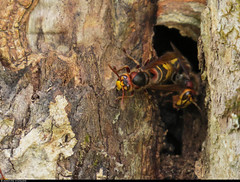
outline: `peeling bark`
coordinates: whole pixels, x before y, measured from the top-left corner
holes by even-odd
[[[157,108],[147,99],[139,99],[142,94],[137,94],[135,98],[127,103],[127,109],[123,111],[119,109],[119,103],[115,101],[114,80],[116,79],[107,65],[123,65],[126,58],[120,48],[126,48],[134,57],[146,59],[150,53],[155,4],[149,1],[110,1],[106,0],[98,1],[48,1],[44,0],[34,1],[2,1],[1,42],[0,46],[1,56],[1,142],[1,150],[0,154],[1,168],[8,179],[64,179],[107,178],[111,179],[122,178],[156,178],[156,167],[159,163],[159,159],[157,159],[156,142],[161,149],[161,136],[165,132],[157,123],[160,116],[153,110]]]
[[[161,115],[164,111],[159,110],[157,102],[151,95],[143,92],[135,93],[133,98],[125,99],[125,109],[121,110],[116,98],[115,85],[116,77],[109,68],[108,64],[120,67],[124,65],[135,66],[126,57],[121,49],[125,48],[136,60],[146,60],[151,56],[153,31],[153,26],[160,25],[178,29],[182,36],[188,36],[199,43],[199,57],[203,80],[207,83],[207,96],[205,100],[208,113],[208,135],[202,147],[202,155],[195,165],[195,172],[198,178],[210,179],[221,178],[239,178],[239,160],[238,139],[239,131],[239,32],[238,28],[239,20],[239,2],[235,0],[229,0],[222,2],[215,0],[188,0],[130,1],[100,0],[94,1],[80,0],[0,0],[1,4],[0,37],[0,81],[1,85],[0,98],[0,166],[7,179],[163,179],[167,178],[188,179],[195,179],[194,171],[194,163],[199,156],[199,152],[206,130],[204,123],[192,113],[191,109],[183,111],[183,146],[181,155],[162,155],[161,151],[165,146],[165,136],[167,132]]]

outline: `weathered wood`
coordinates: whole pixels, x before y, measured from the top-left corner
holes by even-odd
[[[196,41],[197,41],[200,34],[200,27],[201,19],[200,21],[201,13],[204,9],[206,4],[206,0],[159,0],[158,3],[157,19],[156,24],[159,25],[164,25],[170,28],[174,28],[178,29],[181,35],[189,37]]]
[[[107,0],[90,1],[84,0],[14,0],[0,0],[1,5],[0,36],[0,80],[1,86],[0,97],[0,167],[7,179],[151,179],[171,177],[181,179],[185,179],[188,173],[191,179],[195,178],[193,171],[193,164],[198,155],[205,128],[201,125],[200,120],[191,115],[191,111],[184,111],[182,155],[161,155],[160,151],[165,147],[164,139],[166,132],[160,115],[162,111],[158,107],[155,100],[143,92],[135,93],[134,97],[125,100],[125,109],[121,110],[116,98],[115,85],[116,77],[109,68],[108,64],[119,67],[127,64],[131,67],[135,66],[124,54],[121,49],[125,48],[129,54],[138,60],[146,60],[151,56],[153,31],[153,25],[164,25],[170,28],[177,28],[183,36],[188,36],[195,40],[201,35],[199,42],[199,57],[201,62],[202,78],[207,84],[206,106],[208,110],[208,136],[203,145],[202,157],[195,165],[195,173],[200,178],[239,178],[239,158],[238,145],[239,131],[239,26],[239,2],[235,0],[218,1],[214,0],[209,0],[201,19],[200,15],[206,4],[205,0],[169,0],[149,1],[125,0],[121,1]],[[183,168],[177,168],[184,163]]]
[[[240,75],[239,68],[239,39],[239,1],[231,0],[222,1],[210,0],[202,15],[201,32],[201,43],[199,47],[199,58],[205,57],[202,61],[202,69],[203,71],[202,78],[208,82],[207,89],[206,105],[208,109],[208,116],[209,120],[208,129],[208,135],[203,145],[202,158],[196,164],[196,173],[200,178],[211,179],[239,179],[240,175],[239,170],[240,167],[239,162],[239,109],[240,108],[239,101],[239,82],[240,84],[239,75]]]
[[[1,168],[8,179],[68,179],[75,178],[84,179],[107,178],[111,179],[122,178],[128,179],[155,178],[159,164],[158,154],[162,144],[163,128],[159,126],[159,115],[156,111],[156,106],[146,97],[142,97],[143,93],[138,94],[133,98],[125,101],[127,106],[125,110],[120,110],[119,103],[115,101],[116,95],[114,88],[115,76],[108,67],[108,64],[119,66],[126,64],[127,60],[121,49],[123,47],[137,59],[146,59],[150,55],[153,24],[156,7],[154,2],[146,1],[111,1],[107,0],[95,1],[82,1],[74,0],[48,1],[44,0],[34,1],[9,1],[1,0],[1,42],[0,46],[1,56],[1,118],[0,122],[1,130],[1,147],[0,151]]]

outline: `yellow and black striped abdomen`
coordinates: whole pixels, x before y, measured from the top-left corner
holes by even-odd
[[[167,81],[171,80],[172,75],[176,69],[178,66],[179,68],[179,62],[177,58],[174,59],[170,61],[170,62],[158,65],[154,67],[149,70],[151,79],[151,83],[154,84],[161,84]]]

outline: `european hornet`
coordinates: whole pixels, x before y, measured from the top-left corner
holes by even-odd
[[[127,57],[131,60],[136,64],[135,68],[131,70],[127,65],[117,70],[116,67],[112,67],[109,65],[110,69],[117,75],[118,79],[116,82],[116,86],[117,90],[122,91],[122,97],[116,98],[121,100],[121,107],[123,104],[124,97],[129,97],[133,96],[135,90],[146,89],[150,89],[177,93],[173,97],[173,107],[177,109],[181,109],[186,107],[191,104],[194,104],[199,110],[201,113],[201,110],[196,102],[196,96],[199,94],[198,89],[199,91],[200,80],[199,76],[192,71],[192,67],[188,61],[172,43],[170,43],[173,49],[173,52],[167,52],[159,57],[153,57],[144,62],[140,66],[139,62],[129,55],[127,54],[126,50],[123,50]],[[120,70],[121,71],[125,69],[126,73],[119,75]],[[125,92],[131,93],[131,96],[125,96]]]
[[[199,95],[200,87],[200,76],[192,71],[190,63],[187,60],[173,44],[171,44],[172,47],[179,61],[180,61],[181,67],[183,71],[181,72],[177,72],[172,79],[173,84],[163,85],[159,85],[153,86],[152,90],[153,89],[156,89],[168,92],[173,92],[177,93],[177,94],[173,96],[173,107],[177,109],[180,109],[185,108],[191,104],[194,104],[201,114],[202,114],[202,112],[200,108],[196,103],[197,99],[195,98]]]

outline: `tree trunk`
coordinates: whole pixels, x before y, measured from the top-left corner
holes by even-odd
[[[122,50],[123,47],[137,59],[147,59],[150,55],[154,16],[156,11],[155,2],[145,1],[116,1],[104,0],[96,1],[62,0],[57,1],[39,0],[25,0],[9,1],[1,0],[1,65],[1,139],[1,149],[0,158],[2,171],[8,179],[90,179],[145,178],[156,178],[159,162],[158,153],[162,144],[163,128],[158,124],[159,116],[153,103],[149,101],[147,96],[142,97],[143,93],[135,95],[134,99],[126,100],[126,109],[121,111],[118,100],[116,102],[115,83],[116,77],[109,68],[108,64],[119,67],[125,64],[127,59]]]
[[[162,0],[156,1],[140,0],[124,1],[108,0],[14,0],[1,0],[0,41],[0,80],[1,84],[0,97],[0,167],[7,179],[166,179],[195,179],[194,170],[198,178],[239,178],[239,153],[237,147],[237,142],[239,123],[239,76],[238,16],[239,6],[238,1],[230,0],[223,2],[209,0],[200,20],[200,15],[206,4],[205,0]],[[164,26],[178,29],[181,35],[197,41],[199,36],[199,55],[203,84],[206,83],[206,96],[205,101],[209,119],[208,128],[206,119],[200,119],[200,115],[196,108],[191,107],[178,112],[171,108],[170,115],[166,112],[165,99],[154,93],[136,92],[133,97],[124,99],[125,109],[120,109],[120,102],[115,100],[119,96],[115,89],[116,76],[107,65],[119,67],[127,65],[131,68],[135,66],[122,51],[123,47],[135,60],[146,60],[155,53],[153,42],[155,37],[154,26]],[[165,141],[170,132],[177,133],[180,129],[179,136],[182,145],[180,154],[171,153],[173,146]],[[204,116],[204,87],[198,103]],[[176,123],[172,129],[166,126],[173,121]],[[202,149],[201,158],[195,163],[199,156]],[[185,42],[181,40],[180,45],[184,46]],[[207,131],[207,137],[201,149]],[[187,48],[191,51],[192,47]]]
[[[239,6],[239,1],[231,0],[222,1],[214,0],[209,0],[207,6],[202,15],[201,32],[201,37],[199,47],[199,57],[205,57],[205,62],[202,62],[202,69],[203,71],[202,78],[207,81],[206,94],[206,106],[208,110],[208,134],[203,146],[202,158],[196,163],[196,173],[200,178],[211,179],[240,179],[240,170],[239,157],[240,153],[239,148],[239,119],[240,117],[239,112],[240,106],[239,87],[240,83],[239,74],[240,76],[239,53],[240,50],[239,45]]]

